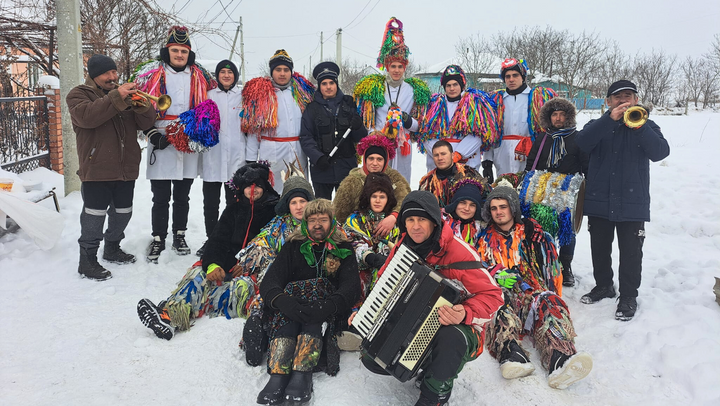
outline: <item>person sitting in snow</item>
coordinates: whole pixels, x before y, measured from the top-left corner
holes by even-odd
[[[456,237],[460,238],[471,246],[477,249],[478,240],[481,230],[488,224],[482,220],[481,211],[482,206],[488,193],[489,187],[484,178],[465,178],[457,182],[450,191],[452,197],[450,203],[443,209],[444,215],[443,219],[449,225]]]
[[[160,338],[171,340],[176,330],[183,331],[190,328],[192,320],[208,313],[212,318],[223,314],[228,319],[245,315],[245,304],[249,295],[254,293],[254,284],[252,278],[242,276],[242,268],[235,266],[237,262],[236,256],[241,249],[247,245],[274,216],[278,197],[269,180],[271,172],[265,164],[253,163],[244,166],[237,170],[232,179],[232,188],[236,190],[237,202],[226,207],[209,239],[201,261],[196,262],[187,272],[169,298],[156,305],[148,299],[141,299],[137,306],[137,313],[142,323],[149,328]]]
[[[304,402],[310,401],[313,389],[312,373],[318,363],[323,347],[323,323],[327,321],[329,327],[325,332],[325,341],[334,339],[334,316],[347,316],[352,305],[357,301],[360,291],[360,282],[356,260],[349,242],[334,218],[331,202],[325,199],[317,199],[306,205],[301,228],[290,236],[267,272],[260,286],[260,293],[264,300],[264,312],[269,324],[270,347],[267,365],[270,379],[257,396],[258,404],[277,404],[285,400]]]
[[[450,198],[450,190],[456,181],[462,178],[471,177],[479,178],[480,176],[478,172],[470,166],[458,162],[454,162],[453,157],[454,153],[452,145],[443,139],[434,143],[432,147],[432,156],[435,167],[422,178],[419,183],[419,190],[429,191],[436,196],[441,208],[446,206],[449,202]]]
[[[560,296],[562,292],[562,281],[556,249],[551,236],[543,231],[539,224],[533,219],[522,219],[518,193],[512,187],[498,186],[488,194],[481,216],[489,225],[481,232],[478,244],[478,252],[503,289],[505,303],[496,313],[486,328],[488,349],[491,355],[499,361],[502,375],[506,380],[530,375],[534,370],[529,358],[518,342],[523,334],[531,334],[540,353],[542,365],[549,370],[548,385],[557,389],[565,389],[571,384],[587,376],[592,368],[592,357],[585,353],[577,353],[574,343],[575,332],[567,306]]]

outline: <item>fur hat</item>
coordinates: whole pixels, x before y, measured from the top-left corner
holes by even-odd
[[[277,195],[270,182],[270,168],[266,165],[262,163],[251,163],[243,166],[236,171],[232,179],[232,183],[236,190],[241,194],[245,188],[254,184],[262,188],[266,194],[271,191]]]
[[[576,109],[574,104],[568,100],[560,97],[556,97],[546,101],[539,113],[539,121],[542,128],[548,130],[553,129],[551,118],[552,114],[556,111],[563,111],[565,114],[566,120],[563,128],[567,128],[576,127]]]
[[[516,190],[510,187],[504,186],[498,186],[489,193],[482,208],[482,216],[483,220],[489,223],[493,222],[491,213],[490,212],[490,204],[493,199],[503,199],[507,201],[510,207],[513,218],[515,223],[520,223],[522,220],[521,206],[520,205],[519,196]]]
[[[446,213],[456,216],[455,212],[459,203],[464,200],[472,201],[476,206],[476,212],[474,216],[475,219],[480,220],[482,208],[485,201],[485,197],[488,193],[487,190],[488,188],[485,179],[465,178],[454,184],[450,191],[452,197],[449,204],[444,208]]]
[[[89,58],[87,62],[87,66],[88,76],[92,79],[105,73],[112,70],[117,70],[117,66],[113,59],[107,56],[99,54],[94,54]]]
[[[215,71],[215,77],[218,83],[218,87],[222,90],[228,90],[233,88],[237,84],[239,77],[239,72],[237,67],[232,61],[228,60],[223,60],[217,64]],[[224,86],[220,83],[219,79],[219,75],[220,71],[225,68],[230,69],[234,75],[234,80],[228,89],[224,89]]]
[[[383,41],[379,53],[376,66],[380,69],[386,69],[392,62],[400,62],[407,68],[410,51],[404,41],[403,26],[402,22],[393,16],[386,25],[385,31],[383,35]]]
[[[285,181],[283,185],[283,190],[280,199],[275,207],[275,211],[278,216],[281,216],[290,213],[289,204],[292,199],[296,197],[302,197],[309,202],[315,199],[314,191],[310,183],[303,176],[295,175],[297,176],[292,176]]]
[[[370,201],[372,194],[379,191],[385,193],[388,199],[383,212],[388,215],[390,214],[397,203],[394,193],[392,181],[385,173],[372,173],[366,176],[365,182],[358,201],[359,203],[358,208],[361,210],[367,210],[371,208]]]
[[[373,131],[362,139],[357,145],[357,153],[364,158],[373,153],[378,153],[388,160],[394,159],[396,155],[397,141],[387,137],[380,131]],[[377,150],[379,148],[385,151],[384,155]]]
[[[457,65],[448,65],[445,69],[442,74],[441,79],[441,84],[444,88],[447,83],[451,80],[456,80],[459,84],[462,90],[464,90],[467,84],[465,73],[461,67]]]
[[[292,58],[288,54],[284,49],[281,49],[276,51],[274,55],[269,59],[270,74],[278,66],[283,65],[287,66],[292,72],[294,67]]]
[[[514,70],[520,73],[525,83],[528,67],[527,63],[524,59],[506,58],[501,65],[501,71],[500,76],[501,80],[505,81],[505,74],[507,71]]]

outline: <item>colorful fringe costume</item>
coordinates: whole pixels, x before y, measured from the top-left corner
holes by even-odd
[[[552,173],[544,170],[536,170],[527,173],[519,188],[520,203],[523,216],[536,220],[542,227],[546,231],[558,240],[560,246],[571,244],[575,239],[575,233],[573,225],[573,214],[575,210],[577,196],[585,177],[581,173],[573,174]]]
[[[278,101],[272,81],[270,77],[258,77],[247,82],[243,88],[242,95],[242,104],[243,108],[241,130],[247,134],[255,134],[259,139],[262,135],[275,136],[275,131],[278,125]],[[304,112],[305,108],[313,99],[315,87],[310,81],[296,71],[292,76],[290,83],[293,97],[301,111]]]
[[[480,151],[487,151],[498,146],[500,142],[501,127],[495,111],[497,107],[495,101],[486,93],[480,90],[468,88],[460,100],[457,107],[451,117],[448,116],[447,99],[445,95],[437,93],[430,98],[429,105],[419,131],[418,146],[421,153],[430,153],[426,149],[424,143],[432,139],[443,140],[450,138],[459,140],[469,135],[473,135],[482,139],[482,144]]]
[[[360,299],[354,308],[359,308],[377,281],[379,268],[372,268],[364,261],[364,257],[368,251],[378,254],[389,255],[391,248],[397,241],[399,237],[399,229],[395,226],[389,235],[381,239],[374,236],[374,231],[377,225],[386,217],[385,213],[376,213],[372,211],[365,213],[358,211],[354,211],[347,219],[344,225],[344,229],[351,241],[357,259],[360,276],[362,290]]]
[[[430,192],[437,197],[441,208],[449,204],[451,197],[450,191],[454,184],[462,179],[467,177],[480,178],[481,176],[475,169],[463,164],[453,163],[453,175],[445,177],[438,176],[437,169],[433,169],[422,178],[419,183],[419,190],[424,190]]]
[[[201,153],[216,145],[219,141],[220,118],[218,108],[214,101],[207,100],[202,102],[194,108],[183,113],[175,120],[166,127],[166,136],[169,142],[179,151],[187,153]]]
[[[516,224],[506,237],[492,224],[481,232],[478,251],[488,268],[498,265],[508,269],[515,267],[519,272],[520,278],[511,290],[503,289],[506,297],[506,303],[496,314],[486,328],[489,351],[493,357],[498,358],[503,347],[511,340],[519,341],[523,335],[530,334],[541,355],[542,365],[547,369],[554,349],[568,355],[576,354],[574,343],[575,333],[567,306],[560,296],[562,285],[561,268],[551,236],[544,232],[536,220],[528,219]]]

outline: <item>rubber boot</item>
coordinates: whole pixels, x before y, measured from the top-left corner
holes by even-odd
[[[270,378],[268,382],[258,395],[257,400],[257,404],[265,404],[274,405],[283,402],[285,398],[285,390],[290,380],[290,376],[296,344],[296,340],[291,338],[281,337],[272,340],[270,343],[268,363],[268,371]]]
[[[97,260],[97,253],[98,249],[97,247],[88,249],[80,247],[80,255],[78,273],[83,277],[99,281],[103,281],[112,278],[112,273],[100,265]]]
[[[322,348],[322,338],[305,334],[299,334],[293,362],[293,370],[290,381],[285,390],[285,400],[300,403],[308,402],[311,398],[313,390],[313,383],[312,372],[318,361]]]

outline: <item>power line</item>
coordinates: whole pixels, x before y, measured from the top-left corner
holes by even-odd
[[[351,25],[362,13],[365,10],[372,0],[368,0],[368,1],[358,14],[344,27],[343,27],[344,29]]]
[[[351,29],[357,27],[367,16],[371,14],[375,7],[379,4],[381,0],[377,0],[377,1],[370,11],[357,23],[352,27],[349,28]]]

